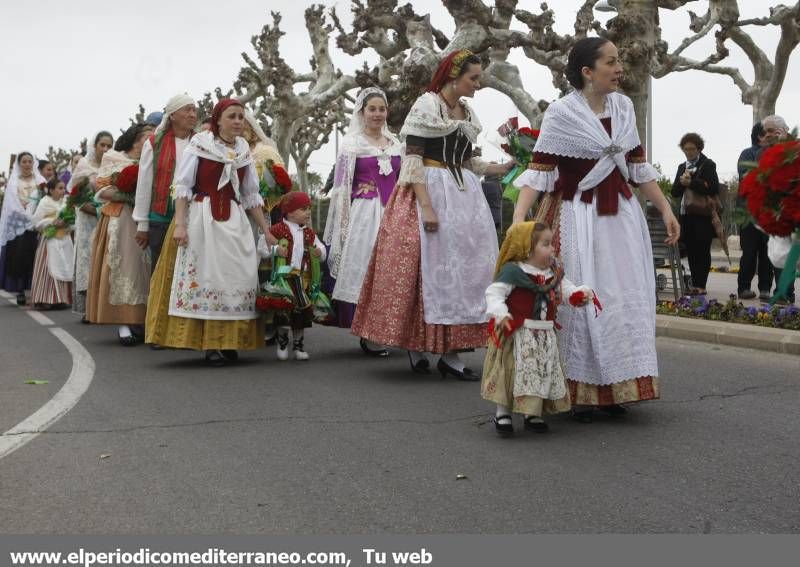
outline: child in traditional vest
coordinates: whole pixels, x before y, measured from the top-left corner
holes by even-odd
[[[514,435],[511,413],[523,413],[525,430],[543,433],[549,429],[543,415],[568,411],[570,403],[555,334],[557,305],[568,301],[573,307],[582,307],[593,301],[599,306],[590,287],[576,286],[565,278],[562,266],[554,256],[553,233],[547,224],[540,222],[523,222],[512,226],[507,232],[496,267],[495,280],[486,290],[487,312],[490,317],[490,339],[484,367],[481,392],[483,398],[496,403],[495,430],[502,437]]]
[[[310,226],[311,214],[311,200],[305,192],[293,191],[281,198],[280,207],[284,219],[270,227],[270,233],[280,241],[284,240],[288,243],[285,247],[277,244],[274,250],[276,254],[287,259],[287,263],[293,268],[291,275],[287,276],[294,293],[295,308],[288,314],[276,314],[274,322],[277,328],[277,356],[279,360],[287,360],[289,356],[288,345],[289,341],[288,332],[291,327],[293,343],[292,348],[295,360],[309,360],[309,356],[304,347],[304,329],[312,327],[313,315],[313,308],[307,297],[311,276],[310,253],[324,262],[326,254],[326,249]],[[259,248],[262,256],[271,253],[261,240]]]

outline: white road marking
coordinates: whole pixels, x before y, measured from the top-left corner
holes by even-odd
[[[8,299],[14,298],[15,296],[9,293],[4,290],[0,290],[0,297],[2,297]]]
[[[41,313],[35,310],[27,310],[26,313],[38,323],[44,326],[51,326],[55,325],[54,321],[53,321],[48,317]]]
[[[54,397],[33,414],[0,436],[0,460],[26,444],[45,431],[73,408],[88,389],[94,376],[95,370],[95,363],[89,352],[73,337],[63,329],[55,327],[49,329],[64,345],[70,353],[72,358],[72,370],[66,382]]]

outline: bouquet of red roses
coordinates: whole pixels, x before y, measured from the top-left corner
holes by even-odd
[[[789,139],[771,146],[764,151],[758,161],[742,180],[739,190],[739,195],[746,200],[748,212],[752,215],[754,221],[768,234],[781,237],[794,236],[793,243],[786,261],[784,270],[774,299],[785,295],[789,285],[795,276],[796,266],[800,256],[800,143],[794,131]]]
[[[94,192],[93,192],[88,178],[84,178],[80,183],[73,185],[67,197],[67,206],[79,208],[88,203],[93,202],[93,198]]]
[[[272,210],[277,204],[283,196],[291,190],[293,185],[290,176],[283,166],[272,161],[268,160],[264,166],[264,170],[259,181],[259,191],[268,209]]]
[[[535,130],[528,127],[518,127],[518,118],[514,117],[509,119],[498,128],[498,133],[506,140],[500,147],[516,161],[515,167],[511,169],[501,181],[504,192],[502,196],[516,203],[519,193],[519,189],[513,183],[527,168],[531,160],[536,142],[539,135],[539,130]]]
[[[112,185],[114,185],[123,198],[115,198],[114,201],[121,201],[129,204],[133,206],[135,199],[135,193],[138,180],[138,176],[139,168],[138,164],[132,164],[127,166],[120,171],[112,174]]]

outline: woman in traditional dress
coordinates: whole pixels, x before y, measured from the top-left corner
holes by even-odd
[[[356,99],[349,128],[344,138],[337,161],[323,241],[330,247],[328,262],[331,277],[336,280],[331,295],[337,305],[338,325],[343,328],[350,328],[383,214],[398,178],[403,150],[402,144],[387,128],[388,103],[383,91],[375,87],[364,89]],[[388,350],[363,338],[360,346],[367,355],[388,356]]]
[[[86,202],[76,208],[75,214],[74,237],[75,258],[73,284],[73,312],[84,316],[86,309],[86,291],[88,286],[92,253],[92,237],[98,222],[96,203],[89,198],[94,195],[97,173],[105,153],[113,147],[113,137],[108,131],[100,131],[90,139],[92,143],[89,148],[86,156],[81,159],[73,170],[67,186],[67,194],[82,193],[86,198]],[[84,317],[83,321],[88,322]]]
[[[245,122],[243,137],[247,140],[256,169],[259,181],[263,179],[264,174],[270,166],[279,166],[285,170],[285,164],[276,147],[275,142],[266,135],[252,112],[246,108],[245,113]],[[264,205],[263,209],[270,223],[276,223],[282,220],[279,208],[275,209],[283,196],[279,190],[275,190],[264,197]],[[266,172],[273,177],[272,182],[276,181],[272,172]],[[254,229],[259,228],[255,225]]]
[[[661,214],[668,231],[667,244],[675,244],[681,230],[669,204],[656,183],[657,171],[647,163],[638,137],[633,105],[629,98],[617,92],[623,69],[615,45],[604,38],[579,39],[568,56],[567,78],[576,89],[547,108],[529,169],[515,181],[521,190],[514,214],[514,222],[522,222],[540,194],[546,195],[536,217],[554,227],[557,251],[563,259],[566,277],[577,284],[593,288],[604,309],[597,318],[593,310],[558,309],[558,321],[562,327],[559,342],[575,417],[584,422],[591,421],[595,406],[613,416],[626,412],[621,404],[659,398],[658,371],[655,343],[655,286],[651,243],[645,216],[628,183],[635,185]]]
[[[33,226],[41,234],[35,258],[31,292],[31,301],[37,309],[46,309],[67,307],[71,303],[74,254],[73,244],[70,233],[72,228],[59,216],[67,206],[65,195],[65,182],[54,177],[47,184],[45,194],[40,201],[32,220]]]
[[[141,249],[135,239],[137,226],[132,216],[138,170],[137,161],[141,154],[142,146],[154,127],[146,124],[134,124],[117,141],[113,150],[107,151],[103,156],[96,180],[96,199],[104,203],[100,210],[101,216],[94,235],[87,296],[86,317],[92,323],[118,325],[118,339],[123,346],[132,346],[141,341],[143,333],[141,327],[145,321],[147,297],[149,289],[150,255],[149,249]]]
[[[17,305],[25,305],[27,301],[25,291],[31,287],[34,259],[37,246],[37,233],[32,226],[32,218],[34,211],[34,200],[47,182],[38,171],[38,165],[33,155],[29,152],[21,152],[15,161],[6,189],[0,217],[0,285],[8,292],[17,293]]]
[[[212,130],[195,135],[183,155],[176,178],[176,212],[152,279],[152,288],[148,305],[147,342],[169,347],[203,350],[209,365],[219,366],[238,359],[238,350],[252,350],[259,347],[263,339],[255,306],[258,285],[256,245],[245,212],[254,220],[271,244],[275,243],[263,213],[256,171],[247,142],[241,135],[245,121],[243,105],[235,100],[227,99],[219,102],[212,112]]]
[[[472,97],[480,85],[481,61],[467,49],[450,54],[443,60],[426,92],[414,104],[401,131],[406,147],[397,187],[388,202],[362,289],[352,328],[354,334],[378,344],[397,346],[408,349],[412,370],[427,373],[429,364],[424,352],[442,354],[437,366],[443,376],[449,374],[463,380],[480,380],[479,375],[464,366],[457,352],[486,345],[485,290],[492,281],[498,250],[497,238],[490,210],[482,191],[478,176],[485,174],[503,174],[511,165],[488,164],[472,156],[472,148],[481,129],[477,116],[462,97]]]

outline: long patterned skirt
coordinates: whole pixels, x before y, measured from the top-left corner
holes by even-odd
[[[87,297],[86,316],[91,323],[126,325],[142,325],[145,321],[150,269],[150,250],[142,250],[135,241],[136,225],[131,216],[132,208],[127,205],[118,207],[118,217],[103,213],[96,229]]]
[[[66,305],[71,303],[72,295],[72,282],[58,280],[54,278],[48,266],[48,239],[42,237],[36,252],[31,290],[31,302],[35,305],[39,304],[44,305]],[[71,238],[68,235],[64,238]]]
[[[352,327],[354,334],[379,344],[404,348],[410,350],[440,353],[486,347],[487,335],[482,315],[485,310],[484,291],[491,282],[497,251],[497,243],[491,214],[475,177],[466,170],[463,177],[472,181],[463,193],[453,182],[429,183],[429,189],[440,224],[440,243],[470,245],[477,239],[476,249],[458,258],[436,258],[438,250],[436,237],[421,237],[420,217],[414,192],[410,189],[398,189],[392,194],[386,208],[361,292]],[[433,291],[437,278],[447,278],[453,285],[452,303],[443,310],[424,308],[424,290]],[[444,313],[447,307],[469,302],[469,310],[481,315],[470,314],[468,323],[443,324],[426,322],[426,312],[435,318],[443,315],[461,317],[461,313]],[[464,280],[451,270],[469,269],[469,299],[459,294]],[[447,169],[425,168],[429,177],[435,176],[435,181],[447,179]],[[423,274],[423,245],[429,246],[427,260],[433,272]],[[471,236],[458,243],[452,238],[469,232]],[[465,214],[471,221],[463,226],[458,219]]]
[[[577,405],[603,406],[656,399],[660,396],[655,341],[655,287],[651,246],[645,218],[637,200],[620,197],[619,212],[613,216],[598,216],[594,203],[588,204],[579,201],[580,194],[572,201],[562,201],[560,193],[544,194],[535,218],[549,223],[554,229],[556,252],[562,257],[567,277],[573,282],[590,286],[595,290],[604,309],[596,319],[593,310],[558,309],[558,320],[562,326],[559,337],[571,403]]]
[[[150,295],[148,299],[145,342],[173,348],[182,348],[198,350],[255,350],[263,344],[263,335],[258,319],[242,320],[208,320],[173,316],[169,315],[170,299],[178,247],[173,238],[174,220],[168,228],[160,255],[151,279]]]

